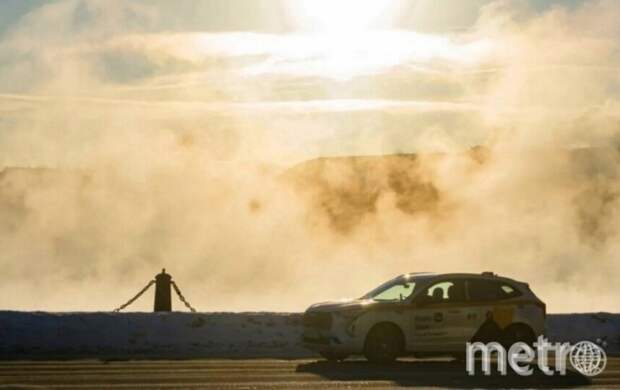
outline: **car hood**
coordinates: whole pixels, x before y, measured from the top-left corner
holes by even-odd
[[[364,299],[350,299],[348,300],[330,301],[318,303],[311,305],[306,311],[313,312],[321,312],[336,311],[353,309],[365,307],[376,304],[377,302],[372,300]]]

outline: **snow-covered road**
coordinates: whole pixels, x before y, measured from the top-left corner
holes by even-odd
[[[392,365],[374,365],[361,360],[350,360],[340,363],[334,363],[313,359],[278,360],[274,359],[215,359],[179,360],[106,361],[86,360],[58,361],[0,361],[0,388],[23,389],[179,389],[303,389],[382,389],[387,390],[402,387],[427,389],[452,388],[558,388],[590,386],[595,389],[620,387],[620,358],[610,358],[605,371],[599,376],[588,378],[569,368],[567,375],[546,376],[534,366],[534,375],[523,377],[512,373],[503,377],[494,370],[492,375],[487,376],[479,372],[474,376],[468,376],[463,362],[457,362],[446,359],[402,359]]]

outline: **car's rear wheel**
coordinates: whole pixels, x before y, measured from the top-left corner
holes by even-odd
[[[389,324],[380,324],[371,329],[366,339],[364,349],[364,355],[368,361],[375,363],[386,363],[393,362],[402,353],[404,346],[404,342],[401,331],[396,326]]]
[[[514,344],[518,342],[522,342],[528,344],[526,345],[532,346],[536,340],[534,332],[527,325],[521,324],[512,324],[502,331],[502,343],[505,348],[508,349]]]
[[[337,353],[330,351],[323,351],[319,353],[323,358],[330,362],[336,362],[345,360],[348,356],[347,354]]]

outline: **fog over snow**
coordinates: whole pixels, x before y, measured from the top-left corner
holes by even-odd
[[[412,271],[493,271],[528,282],[552,312],[620,311],[616,284],[620,271],[620,154],[620,3],[615,1],[473,1],[466,4],[443,1],[379,1],[360,9],[355,20],[350,0],[324,19],[320,1],[179,1],[68,1],[3,2],[0,20],[0,265],[5,279],[0,288],[0,308],[20,310],[110,310],[128,299],[165,266],[197,310],[301,310],[315,301],[360,296],[389,277]],[[132,305],[133,310],[151,310],[151,294]]]

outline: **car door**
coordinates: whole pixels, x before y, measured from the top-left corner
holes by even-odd
[[[466,314],[467,324],[465,334],[466,341],[480,341],[484,342],[497,341],[500,337],[502,330],[513,321],[515,306],[508,300],[519,293],[507,283],[497,280],[493,280],[481,278],[471,278],[467,280],[466,285],[470,302],[466,310]]]
[[[462,349],[465,339],[466,313],[465,309],[466,303],[465,281],[461,279],[450,279],[434,282],[424,289],[414,298],[411,324],[412,328],[412,350],[417,351],[453,351]]]

